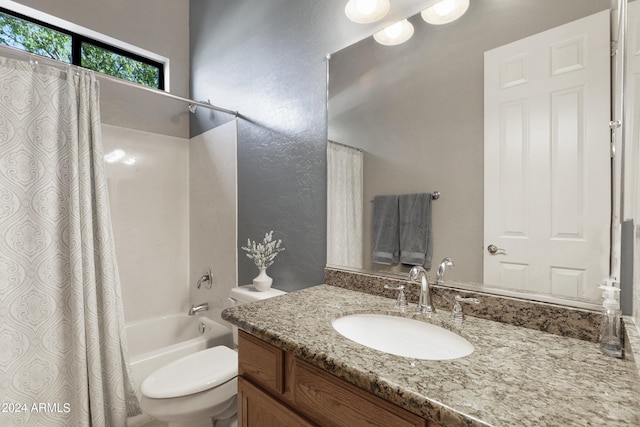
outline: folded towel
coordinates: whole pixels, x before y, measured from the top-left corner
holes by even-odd
[[[373,253],[372,262],[379,264],[391,265],[398,262],[399,257],[398,216],[398,195],[389,195],[387,196],[375,196],[373,203]]]
[[[432,199],[430,193],[421,193],[417,194],[409,194],[399,196],[399,228],[400,250],[400,262],[403,264],[424,266],[426,268],[431,268],[432,251],[431,203]]]

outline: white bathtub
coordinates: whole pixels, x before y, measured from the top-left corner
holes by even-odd
[[[125,327],[127,336],[128,349],[134,381],[138,389],[145,378],[159,368],[177,359],[187,355],[213,346],[224,345],[233,348],[233,343],[231,327],[220,324],[206,317],[200,315],[192,316],[185,314],[174,314],[165,316],[141,320],[127,323]]]

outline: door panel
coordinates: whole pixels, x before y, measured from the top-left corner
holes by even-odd
[[[539,293],[551,293],[567,297],[599,301],[598,285],[608,274],[609,230],[610,209],[609,104],[601,99],[610,100],[609,41],[609,12],[599,13],[486,52],[485,61],[485,248],[492,243],[502,250],[492,254],[485,249],[484,264],[484,283]]]

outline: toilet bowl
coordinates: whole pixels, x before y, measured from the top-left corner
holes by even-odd
[[[229,419],[237,414],[237,389],[238,359],[237,352],[225,346],[217,346],[200,351],[181,358],[158,369],[145,379],[140,387],[141,395],[140,406],[143,412],[155,419],[168,423],[169,427],[210,427],[214,425],[214,420],[229,420],[224,424],[230,426],[235,425],[235,420]],[[275,289],[260,293],[250,285],[231,289],[230,298],[235,305],[265,299],[284,294],[286,292]],[[233,326],[234,343],[237,347],[237,328]]]
[[[168,422],[170,426],[187,425],[211,425],[211,418],[228,418],[236,412],[237,372],[237,353],[225,346],[218,346],[191,354],[175,361],[155,371],[141,385],[142,398],[140,402],[141,409],[150,416],[161,421]]]

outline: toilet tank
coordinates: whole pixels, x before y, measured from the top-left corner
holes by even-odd
[[[272,288],[266,291],[257,291],[253,285],[243,285],[231,289],[230,291],[229,298],[233,305],[238,305],[262,300],[286,294],[286,292],[278,289]],[[236,326],[232,326],[234,346],[237,347],[238,341],[238,329]]]

